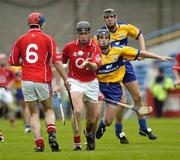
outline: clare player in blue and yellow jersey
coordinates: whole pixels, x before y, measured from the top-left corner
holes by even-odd
[[[110,44],[110,33],[105,29],[101,29],[97,31],[97,41],[100,47],[102,52],[101,61],[101,65],[99,68],[97,75],[99,82],[99,87],[100,91],[103,95],[106,102],[106,106],[105,117],[101,120],[98,128],[96,132],[96,137],[97,139],[101,138],[105,130],[105,126],[109,126],[112,122],[114,118],[118,111],[118,102],[120,101],[122,94],[122,87],[120,82],[122,82],[125,74],[125,64],[123,60],[135,60],[139,57],[140,58],[149,58],[158,59],[162,61],[166,61],[173,60],[173,58],[156,55],[152,53],[145,51],[138,50],[130,47],[125,46],[117,47],[111,47]],[[118,138],[120,138],[121,128],[116,128],[116,134]]]
[[[103,16],[105,24],[102,28],[103,29],[107,29],[110,33],[111,40],[110,43],[112,47],[115,46],[120,47],[121,45],[126,46],[127,46],[128,42],[128,38],[131,38],[136,40],[140,43],[139,44],[141,50],[145,50],[145,43],[143,35],[140,30],[136,27],[128,23],[124,22],[119,22],[117,19],[117,15],[115,10],[110,8],[105,10],[104,11]],[[133,99],[135,107],[140,107],[144,105],[143,101],[142,96],[138,82],[132,65],[130,61],[126,60],[125,65],[126,71],[123,79],[122,82],[125,86],[129,92]],[[147,128],[146,119],[144,116],[137,113],[138,120],[139,126],[139,134],[147,137],[150,139],[156,139],[157,137],[153,135],[150,128],[149,129]],[[125,144],[129,143],[123,131],[122,118],[123,120],[123,108],[119,108],[119,111],[116,116],[115,130],[117,130],[117,128],[121,128],[121,133],[120,143]],[[126,96],[124,91],[122,98],[121,96],[121,101],[122,103],[126,103]],[[100,111],[102,107],[101,103],[99,103],[98,106],[98,111]],[[98,113],[96,117],[99,117]],[[138,59],[140,59],[139,56]]]

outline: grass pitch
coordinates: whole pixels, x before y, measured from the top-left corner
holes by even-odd
[[[73,151],[73,139],[70,121],[67,121],[64,127],[59,119],[57,122],[57,138],[61,145],[62,151],[57,153],[51,151],[48,145],[47,139],[46,128],[42,120],[42,129],[43,135],[45,142],[45,151],[41,153],[34,152],[34,141],[32,133],[25,135],[22,121],[18,120],[14,128],[10,127],[9,123],[7,121],[3,120],[0,121],[0,126],[3,131],[5,138],[5,142],[0,144],[0,160],[87,160],[140,160],[180,160],[180,135],[177,134],[177,131],[180,130],[180,119],[148,119],[148,126],[152,128],[154,133],[158,136],[158,139],[154,141],[150,140],[146,137],[143,137],[138,134],[138,124],[136,119],[129,120],[124,120],[124,130],[127,136],[130,143],[125,145],[120,144],[114,133],[114,124],[107,128],[105,133],[101,139],[96,141],[96,151],[85,151],[86,146],[84,145],[85,139],[84,135],[81,136],[82,142],[82,151],[77,152]],[[86,125],[83,121],[83,127]]]

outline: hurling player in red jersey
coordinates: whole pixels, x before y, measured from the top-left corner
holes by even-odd
[[[6,65],[7,63],[7,58],[5,54],[0,54],[0,109],[2,106],[6,106],[8,109],[9,114],[8,114],[11,125],[14,125],[15,119],[15,109],[13,103],[13,96],[11,90],[10,90],[15,78],[15,76],[8,66]],[[0,130],[0,141],[2,142],[4,141],[4,137],[3,137],[1,129]]]
[[[13,101],[13,96],[11,90],[10,90],[15,79],[15,75],[14,74],[7,65],[7,58],[5,54],[0,54],[0,108],[2,104],[3,105],[7,106],[9,113],[9,119],[11,124],[13,125],[15,120],[15,109],[13,103],[14,99]]]
[[[9,58],[9,63],[12,65],[22,65],[22,89],[24,97],[30,111],[31,115],[30,123],[35,139],[36,148],[34,149],[38,152],[42,152],[44,149],[44,141],[41,134],[41,126],[40,122],[38,109],[37,105],[38,101],[41,101],[45,112],[45,119],[47,127],[48,137],[48,141],[52,151],[60,151],[60,148],[57,142],[56,137],[55,115],[54,114],[52,100],[52,89],[51,85],[52,77],[52,73],[50,63],[51,60],[55,67],[58,72],[62,77],[65,83],[65,87],[67,85],[66,80],[66,75],[62,66],[60,59],[60,54],[55,42],[52,37],[42,32],[42,27],[45,19],[41,13],[34,12],[29,15],[28,20],[28,24],[30,28],[29,32],[23,35],[17,39],[12,49],[11,54]]]
[[[70,93],[72,100],[74,108],[74,113],[76,120],[72,115],[72,126],[74,133],[74,142],[75,146],[74,150],[81,150],[80,130],[79,129],[77,133],[77,128],[80,129],[80,123],[82,113],[83,109],[83,102],[87,110],[86,115],[86,127],[84,131],[87,141],[87,150],[95,150],[95,138],[92,132],[93,127],[96,120],[95,116],[98,100],[98,93],[99,91],[98,82],[96,78],[96,73],[95,73],[99,66],[101,61],[100,57],[101,53],[100,49],[96,43],[90,37],[90,26],[89,22],[82,21],[77,24],[77,31],[78,39],[69,43],[63,48],[62,53],[62,59],[63,63],[67,63],[69,60],[68,71],[68,81],[70,84]],[[77,123],[75,122],[77,119]]]

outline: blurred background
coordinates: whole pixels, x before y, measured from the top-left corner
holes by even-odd
[[[45,32],[53,36],[61,50],[65,43],[70,41],[76,37],[75,28],[76,30],[76,23],[81,20],[85,20],[90,22],[93,33],[103,25],[104,25],[102,13],[103,14],[103,9],[112,8],[117,11],[118,19],[132,24],[140,28],[145,37],[147,50],[160,55],[166,55],[174,57],[180,52],[180,12],[179,8],[180,4],[180,0],[110,0],[38,0],[0,0],[0,53],[5,53],[9,55],[12,45],[19,36],[28,31],[27,18],[30,13],[36,11],[43,13],[46,19],[47,24],[44,28]],[[152,95],[149,90],[150,81],[148,78],[154,73],[149,71],[154,63],[153,61],[134,62],[134,66],[146,104],[154,105]],[[164,109],[164,116],[180,116],[180,101],[179,92],[174,93],[173,88],[168,89],[168,96],[165,101]],[[164,75],[171,78],[173,83],[175,78],[172,69],[173,63],[163,63],[155,62],[158,68],[163,68],[164,72]],[[129,46],[138,47],[138,43],[133,40],[130,40]],[[66,104],[63,104],[64,109],[69,111]],[[131,97],[128,95],[128,102],[131,103]],[[128,118],[132,113],[128,113],[126,117]],[[66,94],[62,92],[62,97]],[[62,98],[63,102],[66,98]],[[151,116],[155,116],[154,112]]]

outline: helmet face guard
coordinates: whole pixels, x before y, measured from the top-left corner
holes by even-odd
[[[104,10],[103,17],[105,18],[110,16],[114,16],[115,18],[116,14],[116,13],[114,9],[109,8],[109,9]]]
[[[45,22],[45,19],[42,14],[37,12],[32,12],[34,13],[29,14],[28,20],[28,24],[29,26],[36,25],[41,27]]]
[[[97,34],[97,38],[98,40],[100,36],[104,36],[109,38],[110,40],[110,34],[108,30],[106,29],[100,29],[98,30],[96,36]]]
[[[79,32],[90,32],[90,26],[89,22],[85,21],[81,21],[77,23],[76,31]]]

